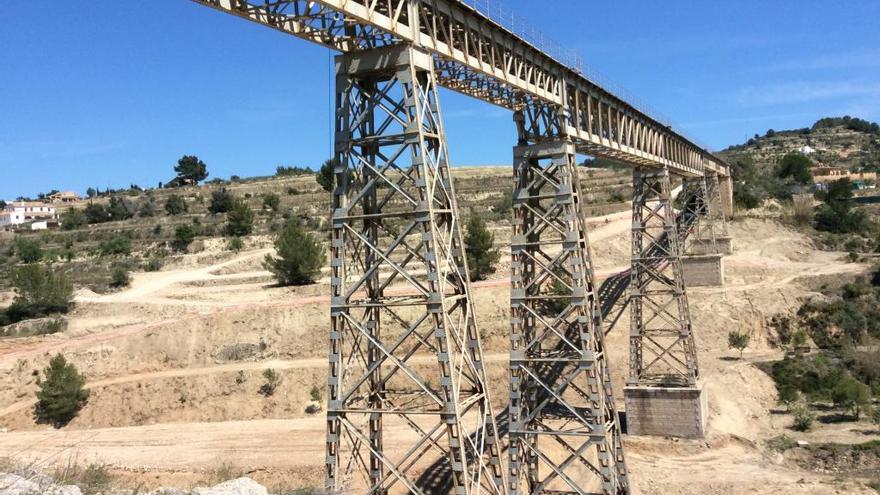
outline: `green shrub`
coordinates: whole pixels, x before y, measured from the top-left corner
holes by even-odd
[[[196,236],[196,233],[193,227],[189,225],[181,225],[176,228],[174,238],[171,243],[173,249],[179,252],[185,252],[190,244],[192,243]]]
[[[464,239],[471,280],[483,280],[490,274],[495,272],[495,264],[500,257],[499,253],[493,248],[494,242],[494,235],[486,227],[486,223],[475,213],[470,216],[467,226],[467,231]]]
[[[870,388],[866,385],[851,377],[846,377],[837,384],[832,393],[832,399],[836,406],[847,408],[857,420],[860,416],[862,411],[870,402],[871,396]]]
[[[134,216],[135,209],[133,204],[129,200],[115,196],[110,198],[107,208],[107,210],[110,220],[115,221],[127,220]]]
[[[208,210],[213,214],[225,213],[232,210],[234,203],[234,196],[225,188],[220,189],[212,192],[211,201]]]
[[[110,216],[107,210],[102,204],[90,203],[83,210],[89,224],[93,224],[106,222],[110,220]]]
[[[67,362],[63,355],[59,353],[50,360],[49,364],[43,371],[43,379],[38,379],[37,404],[35,408],[35,416],[39,422],[51,424],[57,428],[64,426],[72,420],[87,401],[90,392],[84,388],[85,378],[81,375],[73,364]]]
[[[176,194],[172,194],[167,198],[164,206],[165,210],[168,214],[173,216],[188,212],[188,206],[184,198]]]
[[[735,349],[739,351],[739,358],[742,359],[742,354],[744,349],[748,347],[750,340],[750,335],[744,332],[730,331],[728,335],[728,344],[729,348]]]
[[[118,235],[108,240],[102,241],[99,246],[99,250],[101,254],[106,256],[117,255],[129,255],[131,252],[131,240],[127,237],[123,235]]]
[[[37,264],[21,266],[13,271],[12,282],[16,295],[12,304],[6,309],[6,318],[12,323],[26,319],[58,313],[66,313],[72,305],[73,287],[71,283],[64,274],[49,267]]]
[[[316,175],[316,181],[325,191],[329,192],[333,189],[335,178],[334,176],[335,160],[329,159],[324,162]]]
[[[43,251],[39,240],[22,237],[17,237],[15,241],[15,250],[18,257],[23,263],[34,263],[40,260],[43,256]]]
[[[156,206],[154,201],[151,197],[151,199],[145,201],[141,204],[138,212],[139,216],[144,218],[153,217],[156,215]]]
[[[234,252],[240,252],[243,248],[243,240],[239,237],[233,237],[228,244],[228,249]]]
[[[767,447],[771,450],[782,453],[797,446],[797,441],[792,438],[788,436],[783,434],[772,438],[766,441]]]
[[[310,391],[310,396],[311,400],[316,401],[321,401],[322,398],[320,389],[316,386],[313,386]]]
[[[115,288],[119,288],[128,287],[131,281],[129,271],[126,267],[121,265],[117,265],[112,269],[111,274],[111,280],[109,286]]]
[[[300,285],[312,283],[315,277],[318,276],[325,260],[325,250],[313,235],[303,230],[297,219],[290,219],[285,222],[281,232],[276,238],[275,243],[277,258],[270,255],[266,256],[264,263],[265,268],[274,274],[280,285]]]
[[[235,200],[231,210],[227,213],[226,235],[239,237],[252,234],[254,223],[254,214],[248,205],[244,200]]]
[[[280,199],[278,195],[274,193],[267,193],[263,195],[263,202],[262,200],[263,208],[270,210],[273,212],[277,212],[279,208],[280,204]]]
[[[815,416],[805,404],[799,404],[793,408],[793,423],[792,428],[797,431],[803,432],[808,431],[811,429],[813,421],[815,420]]]
[[[88,223],[88,219],[83,211],[76,208],[70,208],[62,214],[60,219],[62,230],[72,230],[80,228]]]
[[[270,368],[263,371],[262,376],[266,381],[260,388],[258,392],[266,397],[272,396],[281,382],[281,376],[273,369]]]
[[[504,191],[501,198],[497,201],[493,207],[493,210],[500,215],[504,215],[510,212],[512,208],[512,194],[508,191]]]
[[[145,272],[156,272],[161,270],[163,263],[161,259],[154,257],[149,260],[144,267]]]

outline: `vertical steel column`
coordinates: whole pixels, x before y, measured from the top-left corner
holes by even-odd
[[[512,256],[510,388],[509,423],[509,485],[511,494],[629,494],[624,456],[606,356],[589,242],[581,209],[575,147],[565,132],[569,115],[558,109],[539,104],[526,107],[515,114],[520,143],[514,150],[514,172]]]
[[[695,386],[698,373],[698,366],[686,291],[683,282],[680,258],[680,239],[670,198],[670,180],[668,169],[638,167],[633,170],[632,266],[629,294],[631,313],[629,385],[646,386]]]
[[[428,464],[439,459],[457,495],[504,493],[496,423],[491,409],[480,341],[475,322],[454,188],[452,184],[431,56],[410,46],[396,46],[341,55],[336,58],[335,188],[333,198],[331,253],[331,319],[327,421],[326,489],[332,493],[394,493],[435,494],[438,489],[418,477]]]

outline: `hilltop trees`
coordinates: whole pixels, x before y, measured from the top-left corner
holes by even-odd
[[[208,174],[206,164],[196,156],[185,155],[177,161],[178,165],[173,168],[181,182],[195,184],[207,178]]]
[[[275,274],[279,284],[284,286],[291,285],[302,285],[312,283],[319,274],[325,260],[325,250],[318,240],[311,233],[305,232],[296,217],[287,220],[275,241],[275,246],[278,257],[267,255],[264,262],[265,268]]]
[[[36,393],[38,401],[35,407],[35,416],[39,422],[51,424],[57,428],[64,426],[72,420],[87,401],[90,393],[85,387],[85,377],[81,375],[72,363],[68,363],[64,356],[59,353],[50,360],[49,364],[43,371],[44,380],[39,378],[37,382],[39,389]]]

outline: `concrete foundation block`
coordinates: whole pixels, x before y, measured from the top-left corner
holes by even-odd
[[[721,254],[706,254],[704,255],[695,255],[681,256],[682,269],[685,286],[690,287],[696,287],[719,286],[723,285],[724,275],[723,262],[723,258]]]
[[[684,438],[704,438],[708,412],[708,395],[701,387],[660,387],[628,386],[623,389],[626,412],[626,430],[629,435],[664,436]]]
[[[732,238],[719,236],[715,240],[714,245],[711,239],[697,239],[689,240],[688,251],[689,254],[699,255],[706,254],[722,254],[726,255],[733,254],[733,245]]]

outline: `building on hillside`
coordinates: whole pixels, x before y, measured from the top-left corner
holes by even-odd
[[[8,203],[2,212],[0,212],[0,228],[7,229],[18,228],[24,224],[36,222],[47,222],[47,227],[53,224],[57,225],[58,216],[55,207],[41,202],[16,201]]]
[[[46,199],[53,203],[68,203],[77,202],[82,199],[74,192],[70,191],[64,191],[62,192],[58,192],[48,195]]]
[[[810,146],[809,145],[805,145],[799,149],[799,152],[805,155],[809,155],[814,153],[816,150]]]
[[[843,179],[849,179],[853,181],[876,181],[876,172],[852,172],[845,168],[829,166],[818,166],[811,168],[811,174],[815,183],[831,182]]]

